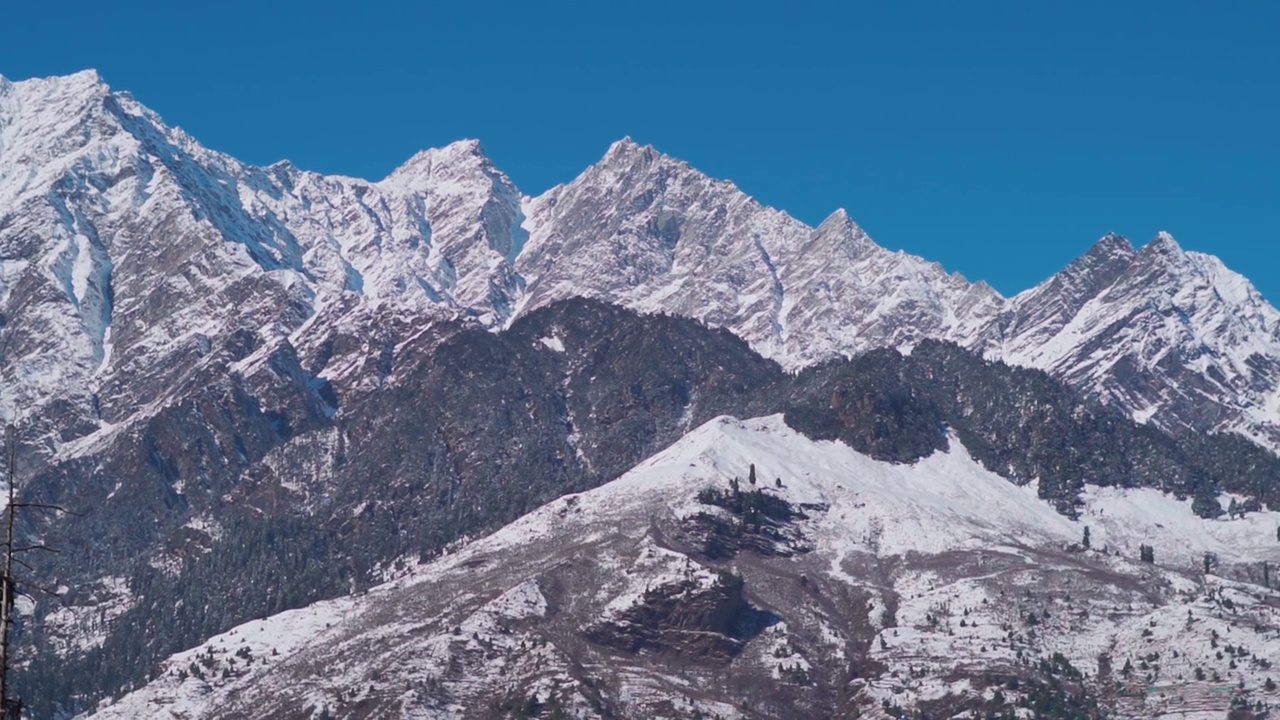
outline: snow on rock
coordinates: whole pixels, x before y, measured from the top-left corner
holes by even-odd
[[[519,193],[470,140],[421,153],[378,183],[301,171],[286,162],[258,168],[206,149],[124,93],[111,90],[93,71],[65,77],[6,82],[0,92],[0,248],[0,311],[4,319],[5,358],[0,365],[0,418],[39,417],[42,408],[59,400],[47,441],[54,450],[105,426],[126,424],[160,403],[235,332],[246,332],[269,344],[307,327],[293,344],[310,352],[333,336],[399,316],[418,326],[436,317],[475,317],[494,326],[507,318],[521,283],[510,267],[523,242]]]
[[[1181,500],[1151,488],[1126,489],[1090,486],[1084,493],[1086,504],[1080,521],[1090,526],[1093,540],[1100,547],[1111,547],[1127,555],[1137,554],[1139,544],[1151,545],[1158,550],[1161,562],[1173,566],[1181,564],[1193,569],[1201,565],[1204,553],[1212,552],[1223,561],[1250,562],[1274,556],[1280,542],[1276,535],[1280,522],[1280,511],[1247,512],[1243,517],[1210,519],[1200,518],[1191,511],[1191,499]]]
[[[974,335],[999,308],[1000,296],[984,284],[974,285],[921,258],[880,248],[840,210],[814,229],[780,211],[760,205],[730,182],[712,179],[684,163],[626,138],[612,145],[601,161],[573,180],[529,201],[525,211],[529,239],[515,266],[528,284],[519,309],[522,313],[568,297],[586,296],[621,304],[639,311],[681,314],[733,331],[764,355],[793,368],[882,346],[906,346],[930,336],[960,341]]]
[[[550,337],[539,338],[539,342],[545,347],[556,352],[565,352],[565,347],[562,340],[558,337],[552,336]]]
[[[44,618],[44,629],[54,641],[53,648],[60,657],[101,646],[108,636],[113,621],[134,606],[135,599],[124,577],[109,576],[101,579],[90,587],[78,589],[73,595],[65,599],[65,604]]]
[[[222,695],[230,695],[250,687],[279,663],[290,657],[303,643],[321,640],[339,624],[355,604],[351,597],[323,602],[241,625],[209,640],[199,647],[175,654],[164,663],[160,677],[148,686],[149,692],[132,693],[93,715],[102,718],[153,718],[157,720],[184,720],[205,715],[213,710],[210,700]]]
[[[536,582],[532,580],[528,580],[505,593],[487,605],[487,609],[496,614],[509,619],[520,619],[538,617],[544,617],[547,611],[546,599],[542,594]]]

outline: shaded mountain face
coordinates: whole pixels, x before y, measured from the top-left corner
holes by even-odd
[[[555,500],[494,533],[363,593],[251,621],[165,660],[153,681],[90,718],[420,717],[733,718],[922,717],[1152,718],[1193,710],[1215,717],[1273,696],[1266,686],[1280,652],[1280,615],[1257,569],[1280,558],[1273,534],[1280,512],[1258,512],[1228,521],[1203,520],[1184,503],[1153,489],[1089,488],[1077,522],[981,466],[955,436],[949,447],[913,464],[886,464],[839,443],[812,441],[775,416],[750,420],[716,417],[603,487]],[[1207,550],[1219,559],[1212,575],[1192,572]],[[1154,545],[1156,563],[1140,559],[1145,543]]]
[[[172,391],[197,374],[193,367],[235,333],[254,346],[286,339],[327,378],[352,370],[339,355],[352,338],[375,342],[441,319],[469,318],[488,328],[506,327],[520,314],[571,297],[593,297],[644,312],[679,314],[736,333],[761,354],[792,370],[886,346],[905,350],[926,339],[945,339],[1010,363],[1043,369],[1143,421],[1172,432],[1235,431],[1274,451],[1280,445],[1280,318],[1247,281],[1210,256],[1185,252],[1164,234],[1140,251],[1114,235],[1042,285],[1009,299],[927,261],[877,245],[840,210],[814,229],[675,159],[624,138],[577,178],[535,197],[523,196],[471,140],[420,153],[379,183],[315,174],[283,163],[257,168],[207,149],[89,71],[68,77],[0,83],[0,339],[0,415],[31,425],[46,457],[93,433],[141,421],[175,398]]]

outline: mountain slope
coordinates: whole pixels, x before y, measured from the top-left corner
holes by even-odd
[[[251,619],[365,588],[554,498],[607,483],[712,416],[781,414],[810,438],[838,439],[882,462],[914,463],[959,441],[982,466],[1049,501],[1064,518],[1080,517],[1097,486],[1160,488],[1212,519],[1233,499],[1254,509],[1280,503],[1280,459],[1239,438],[1207,435],[1214,428],[1247,432],[1265,446],[1273,393],[1274,311],[1236,275],[1163,239],[1139,252],[1114,239],[1044,286],[1009,300],[919,258],[879,248],[840,211],[814,230],[653,149],[622,140],[581,177],[535,198],[522,196],[471,140],[422,152],[381,182],[313,174],[283,163],[257,168],[205,148],[90,72],[64,78],[0,83],[0,416],[19,424],[21,500],[68,505],[84,516],[25,518],[18,532],[34,542],[56,537],[70,552],[34,560],[39,581],[71,592],[23,606],[19,687],[42,715],[65,714],[143,680],[157,660]],[[1039,372],[989,362],[937,338],[1067,378],[1074,390]],[[1150,423],[1142,428],[1098,406],[1082,390]]]
[[[627,139],[614,144],[602,160],[573,181],[527,202],[529,242],[515,264],[529,286],[520,308],[534,308],[573,296],[596,297],[641,311],[676,313],[732,330],[758,351],[792,370],[882,347],[908,349],[925,338],[949,340],[1012,364],[1043,369],[1142,420],[1177,434],[1211,431],[1237,432],[1274,451],[1280,442],[1280,316],[1246,280],[1209,255],[1183,251],[1164,233],[1139,251],[1119,236],[1109,235],[1063,272],[1010,299],[919,258],[879,247],[840,210],[813,230],[778,211],[761,206],[728,182],[713,180],[680,162]]]
[[[986,361],[954,345],[924,340],[908,357],[887,349],[788,375],[732,334],[675,316],[643,315],[593,301],[573,300],[533,311],[499,334],[461,322],[437,323],[387,355],[377,346],[363,348],[359,365],[379,379],[349,376],[317,390],[287,344],[255,351],[227,369],[211,364],[176,406],[165,408],[136,432],[122,432],[28,480],[19,497],[25,501],[57,501],[84,513],[83,518],[39,518],[23,527],[24,537],[53,538],[76,552],[34,560],[44,582],[77,589],[58,602],[43,597],[23,616],[19,688],[41,715],[75,710],[143,680],[159,659],[251,619],[370,587],[420,559],[431,559],[461,539],[494,529],[559,496],[607,483],[713,416],[784,413],[790,426],[812,438],[840,440],[882,462],[910,464],[947,449],[957,437],[980,464],[1066,518],[1079,517],[1093,487],[1158,488],[1184,499],[1203,517],[1221,516],[1224,489],[1250,510],[1280,502],[1280,460],[1242,439],[1208,436],[1181,442],[1096,404],[1041,372]]]
[[[91,717],[217,718],[342,716],[459,717],[557,716],[566,717],[841,717],[896,708],[942,715],[1016,707],[1019,701],[1080,706],[1088,717],[1181,718],[1189,707],[1222,715],[1234,700],[1277,702],[1265,660],[1280,658],[1280,612],[1267,588],[1193,572],[1205,550],[1218,553],[1220,567],[1280,561],[1273,535],[1280,514],[1254,513],[1242,519],[1203,521],[1180,502],[1149,489],[1091,492],[1082,522],[1071,522],[1034,495],[977,466],[960,444],[912,465],[891,465],[857,454],[840,443],[808,441],[776,416],[752,421],[716,418],[604,487],[554,501],[493,534],[366,593],[247,623],[166,661],[159,679]],[[1157,563],[1139,563],[1137,545],[1156,545]],[[1079,547],[1088,523],[1091,549]],[[1037,717],[1069,717],[1046,708]]]

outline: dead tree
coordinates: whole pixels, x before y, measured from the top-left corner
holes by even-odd
[[[10,697],[8,677],[10,667],[11,641],[10,636],[16,597],[20,586],[30,587],[55,597],[59,594],[32,582],[20,579],[13,573],[15,563],[29,570],[33,569],[19,557],[23,553],[37,551],[57,553],[55,549],[40,544],[21,546],[15,545],[15,518],[17,509],[30,508],[56,511],[76,515],[59,506],[40,503],[16,503],[16,448],[15,427],[11,424],[6,426],[5,439],[8,491],[5,520],[3,551],[3,572],[0,576],[0,720],[21,720],[23,704],[19,698]]]

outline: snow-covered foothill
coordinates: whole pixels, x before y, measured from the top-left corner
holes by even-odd
[[[553,702],[571,717],[593,717],[603,701],[623,717],[651,716],[665,702],[723,717],[766,717],[773,697],[810,702],[819,688],[851,687],[841,708],[921,707],[1021,693],[989,678],[1030,677],[1046,662],[1067,678],[1074,671],[1116,718],[1185,718],[1189,708],[1222,714],[1234,696],[1273,703],[1280,699],[1263,687],[1280,661],[1280,602],[1266,586],[1242,579],[1241,567],[1280,564],[1274,511],[1221,520],[1200,519],[1182,502],[1150,489],[1088,488],[1079,521],[1060,516],[1028,486],[1019,487],[977,465],[960,443],[911,465],[876,462],[840,443],[811,441],[772,416],[750,420],[717,417],[602,488],[556,499],[496,532],[363,594],[249,623],[172,658],[160,678],[89,717],[243,717],[249,713],[375,707],[393,708],[404,717],[467,717],[475,702]],[[712,557],[695,542],[706,518],[726,517],[724,508],[708,504],[709,491],[726,491],[734,484],[798,510],[778,544]],[[762,624],[748,631],[698,629],[734,577],[742,577],[747,614]],[[706,634],[725,633],[712,660],[682,653],[680,641],[705,649]],[[211,656],[229,676],[194,678],[189,666]],[[1188,561],[1205,550],[1217,553],[1223,563],[1207,575]],[[667,649],[619,652],[616,639],[642,638]],[[1155,564],[1139,561],[1137,543],[1156,546]],[[851,686],[835,679],[850,666],[862,668]],[[256,662],[229,664],[243,644]],[[664,625],[664,612],[683,613],[679,626]],[[1091,547],[1081,546],[1088,525]]]

